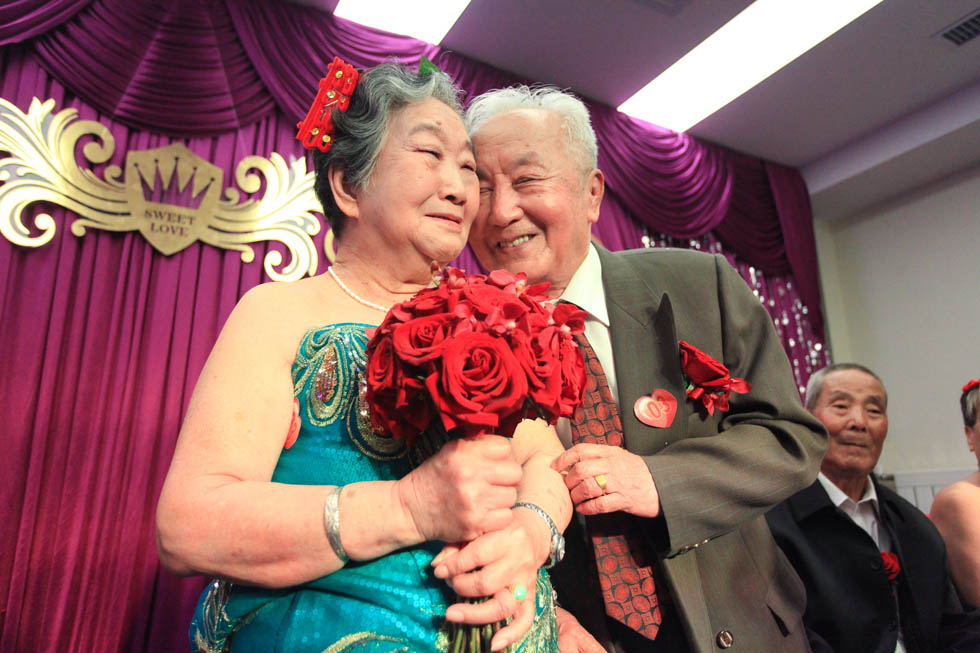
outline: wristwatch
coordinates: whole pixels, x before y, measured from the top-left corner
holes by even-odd
[[[562,560],[565,553],[565,539],[548,514],[540,507],[533,503],[520,501],[514,504],[513,508],[522,507],[532,510],[544,519],[552,534],[549,558],[543,566],[544,569],[549,569]]]

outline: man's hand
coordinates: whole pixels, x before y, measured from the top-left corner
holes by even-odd
[[[620,447],[586,443],[573,446],[557,457],[550,465],[565,476],[564,480],[577,511],[585,515],[591,515],[621,511],[643,517],[657,517],[661,509],[658,491],[648,467],[642,458]]]
[[[583,628],[572,614],[560,607],[556,607],[556,615],[558,634],[558,645],[561,653],[606,653],[605,648]]]

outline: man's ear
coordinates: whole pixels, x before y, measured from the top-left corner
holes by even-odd
[[[964,431],[968,446],[971,452],[975,451],[975,446],[973,438],[973,430],[971,427],[964,425]]]
[[[351,218],[359,219],[359,208],[355,191],[348,186],[344,180],[344,170],[331,166],[328,171],[328,178],[333,196],[338,207],[342,213]]]
[[[604,193],[604,174],[597,168],[591,171],[588,176],[585,183],[585,189],[588,196],[588,218],[590,223],[596,223],[599,217],[601,203]]]

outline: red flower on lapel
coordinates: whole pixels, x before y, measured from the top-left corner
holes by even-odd
[[[688,381],[687,397],[693,400],[702,402],[709,415],[713,415],[715,408],[723,412],[729,410],[729,398],[732,392],[745,394],[751,390],[751,385],[742,378],[732,377],[727,367],[706,353],[684,341],[679,341],[682,369]]]
[[[887,575],[889,581],[894,581],[901,571],[901,566],[897,555],[890,552],[881,552],[881,556],[884,564],[884,569]]]

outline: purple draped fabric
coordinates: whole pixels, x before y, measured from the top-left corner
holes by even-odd
[[[76,94],[125,124],[181,137],[230,132],[270,116],[276,107],[242,47],[223,2],[195,0],[155,3],[124,0],[95,0],[94,5],[63,27],[38,38],[37,51],[48,71]]]
[[[22,42],[52,29],[71,18],[89,4],[92,0],[46,0],[42,2],[35,0],[12,0],[3,3],[0,7],[0,45]]]
[[[125,124],[179,136],[209,135],[237,129],[268,116],[277,107],[287,119],[300,120],[308,107],[310,80],[318,79],[334,55],[365,68],[393,55],[411,66],[424,54],[453,76],[468,96],[523,80],[423,42],[360,26],[306,6],[266,0],[175,0],[169,3],[133,3],[126,0],[97,0],[67,23],[37,39],[37,52],[47,70],[76,94]],[[713,231],[739,257],[769,273],[791,272],[800,277],[803,296],[811,311],[818,334],[823,330],[810,211],[803,182],[799,174],[770,174],[762,161],[636,120],[605,106],[589,103],[600,146],[599,161],[611,192],[617,194],[622,217],[674,238],[696,238]]]
[[[54,205],[36,207],[53,215],[58,228],[53,241],[37,249],[20,248],[0,237],[0,305],[5,329],[0,344],[0,408],[3,412],[5,469],[0,478],[0,582],[0,651],[186,651],[187,628],[203,579],[179,579],[160,569],[156,553],[154,525],[155,507],[190,393],[221,327],[242,293],[265,280],[261,262],[270,248],[285,252],[279,244],[257,244],[255,262],[243,265],[239,253],[196,243],[174,256],[161,256],[136,232],[119,234],[90,229],[82,238],[70,234],[73,213]],[[106,123],[116,140],[116,151],[109,164],[123,165],[126,152],[168,145],[172,139],[152,132],[131,130],[68,92],[19,47],[0,50],[5,75],[0,83],[0,94],[25,111],[33,94],[55,99],[58,109],[76,107],[81,118]],[[232,133],[183,141],[192,151],[220,166],[229,180],[238,162],[248,154],[302,156],[292,121],[275,114]],[[322,252],[323,232],[314,239]]]
[[[801,175],[798,170],[770,162],[764,162],[781,228],[785,250],[791,254],[788,258],[792,275],[797,281],[801,298],[804,304],[811,309],[809,315],[814,332],[822,338],[824,334],[824,322],[821,307],[821,295],[814,233],[812,219],[800,220],[794,216],[812,216],[810,199]]]
[[[154,511],[189,395],[224,320],[242,293],[264,280],[261,261],[277,244],[257,245],[255,261],[245,265],[238,254],[197,243],[170,257],[160,255],[138,234],[90,230],[80,239],[69,232],[75,213],[40,203],[31,210],[52,214],[58,228],[54,240],[37,249],[20,248],[0,237],[0,311],[5,329],[0,344],[0,401],[5,467],[0,482],[0,636],[0,650],[186,651],[186,628],[203,579],[178,579],[161,570],[155,551]],[[117,142],[111,164],[121,164],[127,152],[181,142],[231,175],[245,155],[303,156],[293,134],[319,77],[334,54],[365,67],[392,55],[414,64],[423,53],[443,68],[471,95],[521,80],[435,46],[357,26],[308,7],[256,0],[176,0],[168,3],[56,1],[16,2],[0,7],[0,95],[25,111],[33,97],[54,98],[57,110],[76,107],[81,117],[106,123]],[[813,233],[806,190],[796,171],[741,155],[627,118],[611,109],[592,104],[608,191],[594,234],[606,247],[679,246],[724,253],[756,292],[774,319],[800,384],[824,361]],[[471,252],[465,249],[457,261],[464,269],[478,269]],[[315,241],[322,252],[323,232]]]

